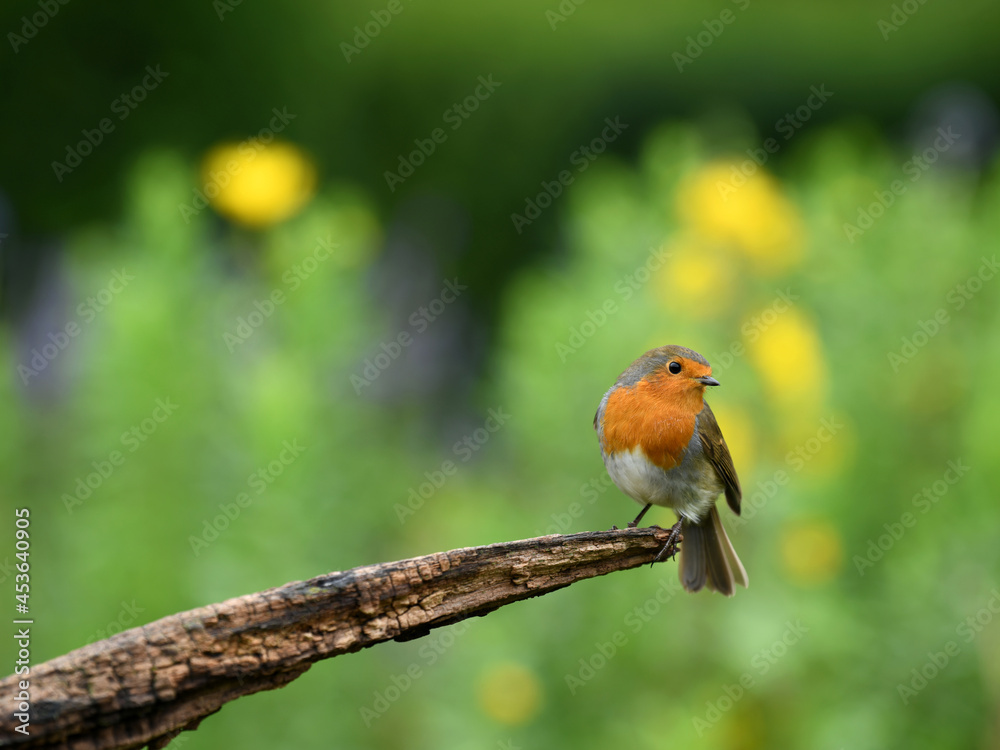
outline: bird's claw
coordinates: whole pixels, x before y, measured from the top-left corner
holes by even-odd
[[[666,542],[652,562],[651,565],[669,558],[673,560],[678,551],[678,544],[683,541],[683,537],[681,533],[681,521],[679,521],[670,529],[670,533]]]
[[[661,550],[651,565],[657,562],[668,560],[674,560],[678,552],[680,551],[679,544],[683,539],[679,537],[676,541],[668,542]]]

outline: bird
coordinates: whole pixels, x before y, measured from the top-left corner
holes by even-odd
[[[653,504],[671,508],[679,518],[655,562],[675,554],[676,542],[680,542],[679,577],[684,588],[691,593],[707,588],[732,597],[736,584],[748,587],[748,576],[724,529],[715,503],[723,492],[730,510],[740,515],[742,491],[731,455],[714,414],[703,396],[706,388],[720,385],[705,357],[683,346],[667,345],[647,351],[630,365],[603,396],[593,420],[606,469],[617,488],[644,507],[628,527],[635,528]]]

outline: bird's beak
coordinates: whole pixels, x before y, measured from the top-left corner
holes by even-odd
[[[705,376],[701,377],[695,378],[698,382],[706,386],[719,386],[720,384],[716,379],[710,376]]]

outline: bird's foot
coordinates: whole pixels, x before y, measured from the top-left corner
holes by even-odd
[[[664,560],[669,559],[673,560],[678,551],[678,544],[683,541],[683,537],[681,533],[682,523],[679,519],[678,522],[670,529],[670,533],[666,542],[652,562],[651,565]]]

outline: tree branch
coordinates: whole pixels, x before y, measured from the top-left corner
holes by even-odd
[[[506,604],[551,592],[581,580],[650,563],[665,542],[669,531],[648,528],[550,536],[452,551],[336,572],[174,615],[115,635],[30,669],[30,735],[16,734],[12,711],[23,675],[0,680],[0,704],[9,708],[0,715],[0,744],[12,743],[24,748],[67,746],[89,750],[163,746],[184,729],[195,729],[200,721],[237,697],[284,686],[319,660],[359,650],[391,639],[407,641],[472,616],[482,616]]]

